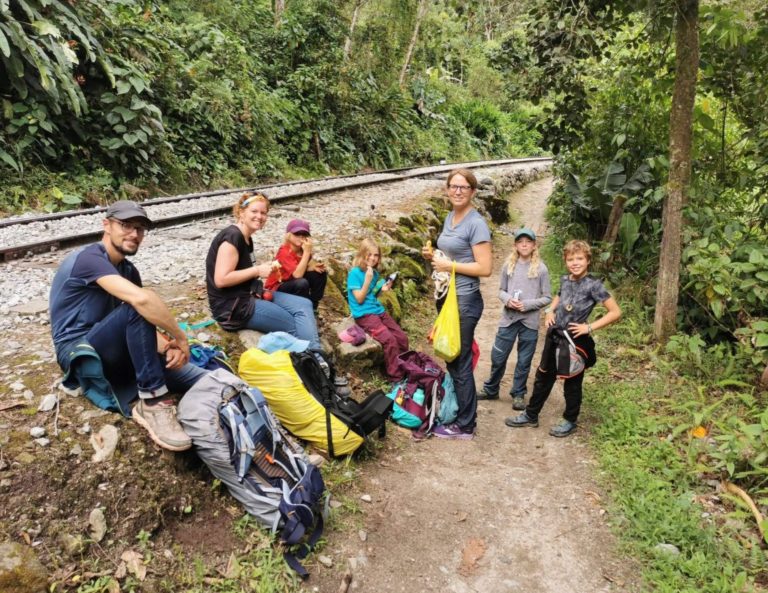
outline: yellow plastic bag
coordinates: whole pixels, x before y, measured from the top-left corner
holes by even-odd
[[[449,362],[455,359],[460,354],[461,344],[458,301],[456,291],[455,262],[452,268],[450,281],[446,299],[430,333],[434,351],[437,356]]]

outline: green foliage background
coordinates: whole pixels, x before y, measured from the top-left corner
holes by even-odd
[[[512,34],[513,21],[495,22],[492,36],[483,23],[494,16],[468,13],[460,3],[431,2],[402,87],[397,82],[415,22],[417,2],[402,0],[362,2],[348,57],[344,54],[355,2],[300,0],[286,2],[286,10],[276,18],[270,1],[118,1],[0,0],[0,180],[0,210],[15,211],[27,208],[59,209],[108,200],[134,186],[154,191],[250,183],[260,179],[396,166],[417,162],[539,154],[538,135],[528,123],[536,110],[529,102],[512,98],[504,90],[517,75],[498,57],[501,40]]]

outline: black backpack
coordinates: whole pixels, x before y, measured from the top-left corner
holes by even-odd
[[[334,387],[335,370],[330,360],[324,357],[329,370],[328,375],[312,352],[291,353],[291,359],[295,370],[307,390],[326,409],[326,419],[328,450],[331,457],[335,457],[331,424],[331,415],[335,416],[354,432],[364,438],[377,430],[379,438],[386,436],[386,421],[391,412],[393,402],[382,390],[377,390],[368,395],[363,402],[358,402],[350,397],[337,394]]]

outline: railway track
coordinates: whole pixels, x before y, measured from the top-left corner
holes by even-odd
[[[352,189],[399,182],[414,178],[430,176],[444,173],[458,167],[473,168],[485,168],[518,164],[552,162],[549,157],[535,157],[450,164],[426,167],[412,167],[302,181],[285,182],[253,187],[212,191],[153,199],[143,202],[157,229],[193,221],[220,217],[230,212],[235,196],[245,191],[263,191],[269,195],[272,202],[283,202],[314,197],[329,193]],[[0,261],[8,261],[32,254],[48,252],[94,241],[102,236],[98,222],[107,208],[100,207],[82,210],[29,217],[18,217],[0,221]],[[75,230],[78,226],[89,230],[85,231]]]

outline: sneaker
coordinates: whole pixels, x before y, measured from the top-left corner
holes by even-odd
[[[577,424],[564,419],[557,425],[551,428],[549,432],[551,436],[560,438],[568,436],[576,430]]]
[[[519,411],[525,410],[526,408],[525,400],[524,396],[513,396],[513,409]]]
[[[494,394],[489,393],[484,387],[481,391],[477,393],[477,400],[498,400],[499,398],[498,393]]]
[[[509,417],[505,419],[505,425],[512,427],[522,427],[527,426],[534,427],[534,428],[539,426],[538,418],[532,418],[527,415],[527,412],[525,412],[513,417]]]
[[[469,430],[463,429],[454,424],[450,424],[448,425],[441,425],[436,427],[433,431],[434,436],[441,439],[464,440],[472,440],[474,437],[474,430]]]
[[[154,405],[146,405],[145,400],[141,399],[134,407],[132,412],[133,418],[138,424],[147,430],[152,440],[163,448],[172,451],[184,451],[192,448],[192,442],[190,438],[184,431],[176,418],[176,408],[172,400],[164,400]]]

